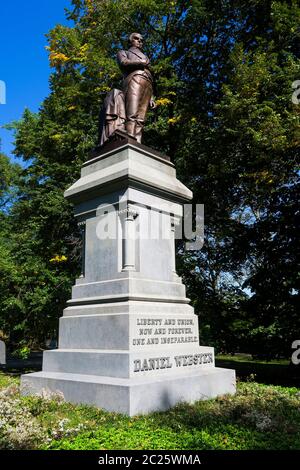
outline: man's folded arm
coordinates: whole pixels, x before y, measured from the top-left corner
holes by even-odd
[[[145,66],[147,65],[147,61],[142,59],[138,59],[138,58],[133,60],[128,58],[126,52],[124,51],[119,51],[117,55],[117,58],[120,65],[124,67],[129,66]]]

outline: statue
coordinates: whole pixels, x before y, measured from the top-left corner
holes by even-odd
[[[129,136],[135,138],[140,144],[146,115],[149,106],[153,109],[156,107],[153,96],[153,78],[149,68],[150,62],[146,55],[142,52],[143,44],[143,37],[138,33],[132,33],[129,38],[130,47],[128,51],[123,50],[118,52],[117,56],[118,62],[124,76],[122,91],[115,89],[108,94],[105,100],[100,119],[100,145],[103,145],[116,130],[126,131]]]
[[[126,114],[125,105],[125,99],[122,90],[114,89],[109,92],[104,101],[104,103],[100,113],[99,124],[100,133],[99,134],[99,146],[102,146],[110,137],[116,130],[120,130],[125,131]]]

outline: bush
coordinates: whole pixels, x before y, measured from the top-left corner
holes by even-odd
[[[14,450],[25,449],[34,449],[46,442],[46,435],[42,426],[31,414],[29,410],[18,396],[18,387],[12,386],[5,389],[0,392],[0,449]]]
[[[109,449],[131,450],[135,449],[160,450],[197,450],[300,449],[300,389],[274,386],[267,386],[251,382],[239,383],[236,396],[225,395],[212,400],[199,401],[192,405],[183,403],[166,412],[158,412],[143,416],[129,417],[84,405],[77,406],[63,401],[62,396],[43,391],[42,396],[20,397],[16,380],[0,373],[0,385],[7,387],[0,392],[0,449],[25,449],[94,450]]]

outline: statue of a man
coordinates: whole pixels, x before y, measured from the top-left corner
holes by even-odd
[[[123,50],[118,52],[117,59],[124,76],[123,89],[125,100],[126,120],[125,127],[128,134],[136,138],[140,143],[146,115],[149,105],[152,109],[156,107],[153,97],[153,78],[149,68],[150,62],[147,56],[142,52],[143,46],[143,38],[141,34],[137,33],[132,33],[129,38],[130,47],[128,51]]]
[[[114,89],[106,96],[100,116],[100,125],[99,144],[103,145],[116,130],[126,131],[131,136],[141,143],[142,133],[149,104],[152,109],[156,107],[153,96],[153,78],[149,68],[150,62],[146,55],[142,53],[143,43],[143,37],[138,33],[132,33],[129,38],[130,47],[128,51],[123,50],[118,52],[117,58],[124,77],[122,90]]]

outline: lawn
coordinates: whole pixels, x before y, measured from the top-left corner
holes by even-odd
[[[237,354],[233,355],[216,355],[216,366],[235,370],[238,377],[242,380],[244,380],[251,375],[255,375],[255,380],[260,383],[293,387],[299,387],[300,383],[300,367],[293,365],[288,359],[273,360],[269,361],[265,360],[252,359],[250,355],[244,354]]]
[[[288,366],[290,364],[290,360],[286,359],[271,359],[273,360],[257,359],[256,357],[254,360],[250,354],[242,354],[238,353],[233,355],[227,354],[218,354],[216,357],[217,360],[224,361],[230,361],[242,363],[260,364],[271,365],[284,365]]]
[[[45,393],[43,398],[35,397],[20,397],[19,393],[18,378],[0,372],[0,449],[65,449],[108,450],[113,449],[130,450],[135,449],[150,450],[155,449],[164,450],[200,450],[221,449],[225,450],[264,449],[300,449],[300,389],[265,385],[254,382],[239,382],[237,394],[233,396],[225,396],[206,401],[200,401],[192,405],[181,404],[168,411],[132,418],[86,406],[77,406],[64,402],[60,396],[55,396]]]

